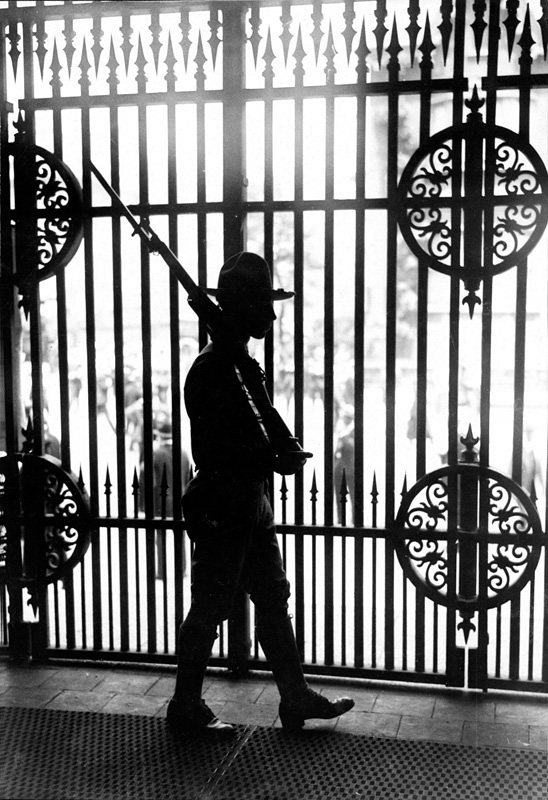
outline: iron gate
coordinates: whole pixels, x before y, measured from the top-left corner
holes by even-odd
[[[56,582],[54,567],[41,582],[14,587],[14,565],[5,546],[12,517],[3,512],[0,570],[8,584],[11,633],[33,631],[32,651],[39,656],[175,663],[175,633],[189,603],[189,550],[178,500],[189,474],[188,429],[180,394],[186,370],[205,339],[174,276],[135,239],[89,171],[92,159],[137,217],[149,221],[200,285],[211,285],[225,256],[243,247],[263,253],[276,272],[276,283],[295,289],[262,353],[277,406],[314,457],[297,478],[273,480],[273,498],[293,593],[297,639],[308,672],[546,691],[548,680],[545,543],[547,431],[546,129],[548,18],[546,3],[374,0],[337,2],[128,2],[1,3],[1,182],[3,441],[10,469],[27,454],[55,456],[55,470],[75,473],[89,497],[90,546],[78,565]],[[246,604],[222,632],[214,655],[218,664],[261,666],[257,643],[248,654]],[[1,597],[2,641],[8,642],[8,594]]]

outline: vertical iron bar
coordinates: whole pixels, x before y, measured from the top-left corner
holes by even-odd
[[[426,472],[426,442],[428,431],[427,412],[428,366],[428,268],[419,258],[418,271],[417,326],[417,387],[416,410],[416,480],[420,479]],[[425,89],[421,92],[420,105],[420,144],[423,145],[428,139],[430,130],[431,92],[428,88],[427,76],[423,75]]]
[[[317,545],[316,536],[312,536],[312,587],[311,610],[312,625],[311,638],[311,657],[312,663],[317,663],[317,649],[318,631],[317,612],[318,608],[317,597]]]
[[[113,549],[112,534],[112,530],[110,526],[106,529],[107,584],[108,608],[108,619],[109,647],[112,651],[114,648],[114,618],[113,605],[114,595],[113,572],[113,557],[112,553]],[[111,490],[112,488],[110,480],[109,471],[107,466],[105,481],[106,507],[106,513],[107,517],[111,517]]]
[[[376,647],[377,631],[377,561],[378,563],[377,554],[377,537],[375,534],[371,541],[371,593],[371,666],[375,669],[377,661],[377,651]],[[377,529],[377,514],[378,492],[376,482],[376,474],[374,471],[371,493],[371,528]]]
[[[325,220],[324,267],[324,490],[324,518],[326,526],[333,525],[334,490],[333,473],[334,408],[334,353],[335,349],[334,330],[334,212],[333,208],[334,188],[334,97],[332,89],[332,77],[328,76],[326,89],[325,176],[325,197],[326,203]],[[325,664],[334,664],[334,550],[332,537],[328,536],[324,538],[325,558],[325,605],[324,616]]]
[[[378,578],[378,541],[376,535],[372,541],[372,555],[371,572],[372,576],[371,587],[371,667],[376,669],[378,656],[377,649],[377,635],[378,631],[377,618],[378,603],[377,600]],[[376,527],[375,522],[372,527]]]
[[[238,3],[223,6],[223,79],[225,98],[223,109],[223,167],[224,255],[225,259],[243,248],[243,234],[245,190],[244,183],[245,155],[244,125],[245,107],[243,100],[243,90],[245,75],[245,18],[246,12],[243,6]],[[236,673],[246,673],[250,649],[250,634],[249,601],[243,590],[235,600],[233,614],[229,622],[229,659],[231,667]]]
[[[82,648],[87,650],[87,630],[86,607],[86,603],[87,593],[86,589],[87,585],[86,576],[86,565],[84,560],[79,566],[81,579],[80,594],[80,611],[82,622]]]
[[[223,8],[223,76],[225,101],[223,115],[223,199],[224,221],[224,254],[225,258],[242,249],[244,216],[243,203],[245,199],[244,182],[245,163],[244,158],[244,113],[243,90],[245,71],[245,11],[240,3],[232,5],[225,4]]]
[[[459,443],[458,439],[459,431],[458,425],[459,385],[458,381],[459,365],[460,283],[459,278],[452,275],[451,280],[449,332],[449,357],[448,418],[448,465],[454,465],[458,462]],[[454,67],[453,76],[457,82],[463,79],[465,58],[464,54],[465,40],[466,5],[465,0],[457,0],[455,19],[454,52]],[[452,243],[451,241],[452,265],[456,271],[462,257],[460,239],[462,216],[455,203],[451,216]],[[461,154],[458,148],[453,148],[454,179],[451,188],[452,196],[457,202],[462,195],[461,177],[462,173],[462,163]],[[459,90],[453,93],[452,125],[456,126],[462,123],[463,105],[463,92]]]
[[[433,610],[433,654],[432,652],[433,660],[433,673],[435,674],[439,671],[438,658],[439,630],[439,607],[436,605],[434,605]]]
[[[534,677],[534,661],[535,629],[535,617],[536,607],[535,603],[536,583],[536,574],[533,573],[530,583],[530,603],[529,616],[528,639],[528,652],[527,675],[527,680],[532,681]]]
[[[272,96],[273,70],[266,68],[265,74],[264,121],[264,213],[263,217],[264,235],[264,257],[273,269],[273,263],[274,243],[273,239],[274,221],[273,205],[274,195],[273,158],[273,105]],[[271,332],[265,343],[265,351],[266,369],[268,377],[267,387],[271,395],[273,386],[273,337]]]
[[[304,336],[303,315],[304,311],[303,296],[303,258],[302,245],[295,248],[295,316],[294,385],[293,389],[295,400],[295,434],[299,440],[303,441],[304,413],[303,403],[304,391],[304,355],[303,346]],[[298,648],[304,659],[305,622],[304,607],[304,574],[305,570],[304,555],[304,541],[302,535],[297,535],[295,543],[296,551],[295,555],[296,561],[295,567],[298,578],[296,588],[296,617],[295,624]],[[295,524],[300,525],[304,524],[304,470],[296,475],[294,480],[295,494],[294,502]],[[296,214],[295,227],[295,242],[302,241],[303,229],[303,218],[301,212]]]
[[[90,508],[92,516],[99,516],[98,436],[97,423],[97,381],[95,357],[96,352],[95,302],[94,256],[93,225],[91,216],[86,215],[84,221],[85,304],[86,312],[86,352],[88,397],[89,465],[90,477],[89,482]],[[82,166],[84,207],[91,209],[92,203],[90,163],[91,147],[90,109],[88,104],[90,83],[89,75],[82,70],[82,77],[81,81],[83,105],[82,112]],[[91,552],[93,627],[93,648],[101,651],[103,642],[102,627],[101,572],[101,537],[99,533],[92,541]],[[84,586],[82,579],[82,591]]]
[[[183,446],[182,438],[181,401],[183,393],[180,358],[179,325],[180,306],[179,301],[179,284],[174,274],[170,270],[170,355],[171,377],[171,406],[173,439],[172,456],[172,497],[173,519],[182,520],[181,498],[188,475],[183,476],[182,470]],[[169,241],[170,248],[175,252],[182,250],[185,244],[178,241],[178,219],[174,210],[177,202],[177,164],[175,107],[173,103],[168,103],[168,171]],[[183,590],[185,567],[185,534],[173,535],[174,544],[175,630],[177,631],[184,618]]]
[[[144,467],[144,497],[145,519],[152,519],[154,515],[153,458],[153,412],[151,344],[152,340],[150,254],[145,244],[141,241],[141,323],[143,367],[143,445]],[[145,534],[147,605],[147,648],[149,653],[155,653],[157,649],[156,633],[155,550],[155,531],[147,528]],[[146,112],[146,106],[138,105],[139,199],[144,220],[148,222],[149,185],[148,180],[148,143]]]
[[[354,646],[354,666],[357,668],[363,667],[364,661],[364,541],[362,535],[356,534],[354,541],[354,620],[353,624]]]
[[[488,467],[490,458],[491,378],[493,280],[488,274],[483,281],[481,344],[480,432],[480,464]],[[478,646],[476,652],[471,652],[469,670],[471,679],[476,687],[486,687],[487,675],[487,650],[489,641],[487,612],[484,607],[486,592],[488,549],[486,545],[479,543],[479,599],[480,607],[478,613]],[[489,84],[494,86],[498,68],[498,49],[500,8],[498,3],[492,3],[490,7],[487,68]],[[495,163],[495,144],[492,136],[486,139],[484,189],[486,197],[494,199]],[[483,216],[483,262],[486,268],[492,266],[492,249],[494,218],[494,209]],[[488,87],[486,94],[485,119],[488,129],[496,123],[496,90],[491,91]],[[487,510],[482,511],[480,504],[480,530],[488,530],[489,519]],[[488,481],[484,481],[482,494],[487,491]]]
[[[346,567],[348,542],[346,536],[343,535],[341,543],[342,550],[341,565],[341,665],[347,665],[347,576]],[[354,542],[354,538],[350,541]]]
[[[116,482],[117,512],[118,516],[127,516],[126,409],[126,374],[124,360],[124,338],[123,273],[121,259],[121,218],[117,215],[111,218],[112,254],[112,287],[113,309],[115,423],[116,439]],[[119,588],[116,601],[119,605],[120,623],[120,649],[126,652],[129,648],[129,604],[128,528],[124,527],[117,529],[109,528],[109,537],[117,531],[118,573]],[[120,194],[120,162],[119,117],[116,101],[118,81],[116,74],[117,60],[115,56],[109,64],[111,71],[108,82],[111,102],[109,106],[110,158],[111,181],[114,189]]]
[[[496,610],[496,623],[495,627],[496,629],[495,652],[495,677],[501,677],[502,659],[502,618],[501,609],[499,606]]]
[[[112,217],[113,302],[115,371],[117,475],[117,512],[119,516],[127,516],[127,505],[125,435],[126,424],[125,411],[124,329],[123,283],[121,255],[121,222],[118,215]],[[119,571],[120,591],[120,646],[122,651],[129,650],[129,603],[128,529],[124,527],[118,530]],[[120,192],[120,160],[119,117],[117,109],[110,107],[110,156],[112,184],[115,191]],[[111,94],[116,89],[111,83]]]
[[[527,261],[525,257],[516,266],[516,297],[514,375],[514,409],[512,463],[512,479],[521,484],[522,480],[524,401],[525,389],[526,338],[527,316]],[[530,125],[529,118],[531,94],[530,84],[531,66],[531,58],[529,50],[524,49],[520,58],[519,119],[519,132],[525,141],[529,141]],[[520,594],[512,599],[510,606],[510,656],[509,674],[511,680],[518,680],[520,671],[520,627],[522,598]],[[534,595],[531,593],[531,603],[530,614],[532,619],[534,612]],[[529,648],[531,652],[533,639],[529,638]]]
[[[356,143],[357,147],[356,172],[356,217],[355,269],[354,342],[354,476],[352,488],[353,520],[355,527],[361,527],[364,523],[364,394],[365,372],[365,271],[368,267],[365,263],[365,219],[362,203],[365,197],[366,107],[366,97],[364,93],[357,97]]]
[[[263,74],[265,79],[264,116],[264,186],[263,190],[264,204],[263,222],[264,256],[273,271],[274,267],[273,259],[274,249],[273,233],[274,227],[273,198],[274,191],[273,164],[273,110],[272,91],[274,72],[272,67],[273,55],[270,45],[270,36],[268,36],[264,55],[265,67]],[[264,348],[264,364],[266,375],[266,387],[270,397],[274,400],[273,350],[274,346],[273,330],[265,337]],[[287,493],[286,482],[284,477],[280,490],[282,502],[282,523],[286,523],[286,505]],[[276,496],[274,490],[273,473],[269,481],[272,508],[276,517]],[[285,534],[282,534],[283,559],[287,569],[287,543]],[[293,594],[297,588],[293,586]],[[296,636],[298,634],[296,622]],[[245,76],[243,80],[245,86]]]
[[[303,99],[302,94],[303,70],[296,71],[296,94],[294,102],[294,139],[295,161],[294,188],[294,237],[293,241],[294,253],[294,384],[293,388],[295,403],[295,434],[302,444],[304,432],[304,395],[305,389],[304,374],[304,217],[302,204],[304,188],[303,181],[304,141],[303,120]],[[304,470],[295,476],[295,524],[304,524]],[[303,449],[307,449],[305,441]]]
[[[134,561],[135,599],[135,608],[136,648],[137,652],[141,652],[142,643],[141,620],[141,585],[140,578],[141,570],[140,565],[139,528],[138,524],[139,506],[139,495],[140,489],[136,471],[134,471],[133,490],[133,516],[136,521],[136,524],[133,530],[134,550]]]
[[[317,547],[316,536],[312,535],[312,596],[311,600],[312,610],[312,663],[315,663],[317,658],[317,633],[318,629],[317,620],[317,583],[316,579],[317,573]],[[317,525],[317,492],[316,473],[314,469],[312,485],[310,490],[311,500],[311,512],[312,514],[311,523],[312,528]]]
[[[478,548],[478,648],[469,652],[469,687],[486,690],[488,677],[487,670],[487,650],[488,638],[487,633],[488,615],[487,611],[488,589],[489,546],[485,537],[480,537]],[[490,505],[489,488],[489,477],[480,477],[479,510],[479,519],[478,530],[488,531]]]
[[[57,334],[59,378],[59,391],[61,418],[61,460],[64,469],[70,469],[71,461],[70,432],[70,405],[68,351],[68,334],[65,273],[63,269],[56,273],[57,293]],[[71,571],[65,578],[63,585],[65,592],[67,640],[67,647],[75,648],[75,606],[73,576]],[[53,108],[53,127],[54,149],[55,154],[62,159],[62,136],[61,113],[60,108]],[[53,82],[53,95],[58,99],[59,83]]]
[[[159,559],[156,568],[156,574],[161,578],[161,582],[163,619],[163,631],[164,653],[168,652],[169,629],[168,624],[168,618],[167,565],[167,529],[163,527],[156,530],[155,535],[157,555]],[[170,490],[167,481],[167,473],[166,464],[164,463],[162,472],[161,485],[159,490],[156,486],[155,489],[156,493],[160,490],[160,515],[162,520],[166,519],[167,494]],[[158,548],[161,548],[162,555],[158,556]],[[155,516],[158,514],[155,508]],[[172,447],[172,458],[173,456],[173,445]]]
[[[53,596],[54,618],[54,647],[61,648],[60,627],[59,593],[60,589],[59,583],[57,582],[50,588],[50,592]],[[67,639],[67,646],[71,646],[68,643],[68,636]]]
[[[71,464],[70,421],[69,413],[70,409],[69,373],[67,345],[68,339],[66,293],[66,283],[64,270],[60,270],[56,275],[57,289],[57,316],[58,338],[59,378],[61,421],[61,439],[60,443],[61,455],[61,460],[65,469],[69,469]]]
[[[480,426],[480,465],[488,466],[490,460],[491,378],[492,348],[492,277],[487,276],[483,282],[481,353]],[[475,672],[475,684],[484,688],[487,680],[488,618],[487,612],[480,608],[478,615],[478,647],[475,656],[474,670],[470,666],[470,673]],[[498,70],[498,46],[500,27],[500,8],[498,3],[490,4],[490,12],[488,32],[488,56],[487,67],[489,84],[494,86]],[[486,197],[494,199],[495,164],[494,140],[490,137],[486,140],[484,189]],[[486,267],[491,267],[494,218],[494,209],[484,215],[484,241],[483,262]],[[486,94],[485,119],[488,129],[496,124],[496,90],[487,89]],[[487,570],[488,548],[479,546],[480,598],[485,590],[481,583],[487,580]],[[487,510],[482,518],[480,515],[480,529],[488,531],[488,518]]]
[[[302,93],[303,73],[302,64],[298,63],[295,73],[296,93],[294,101],[294,141],[295,161],[294,184],[294,235],[293,239],[294,259],[294,337],[293,341],[294,353],[294,383],[293,387],[295,436],[303,443],[304,421],[304,222],[302,205],[304,188],[303,183],[303,160],[304,152],[303,129],[303,100]],[[304,554],[304,540],[302,536],[297,536],[295,541],[296,575],[298,579],[296,587],[296,611],[295,628],[298,648],[302,659],[304,659],[305,627],[304,578],[305,569]],[[295,524],[300,525],[304,522],[304,469],[294,476],[294,512]]]
[[[408,632],[408,593],[409,591],[408,582],[403,575],[402,578],[402,606],[401,610],[402,618],[402,633],[401,637],[402,655],[402,671],[408,671],[408,654],[407,650]]]
[[[417,388],[415,424],[416,458],[416,481],[426,473],[426,442],[428,434],[427,407],[428,373],[428,268],[419,258],[418,269],[417,329]],[[421,78],[423,86],[420,96],[420,130],[419,139],[421,147],[430,137],[430,124],[432,95],[430,84],[432,73],[432,62],[429,52],[425,52],[421,65]],[[422,673],[425,669],[425,599],[422,592],[417,592],[415,614],[415,670]]]
[[[389,58],[388,73],[389,86],[388,90],[387,139],[387,264],[386,287],[386,351],[385,355],[386,437],[385,492],[385,525],[390,527],[394,518],[395,490],[395,424],[396,378],[397,293],[397,191],[399,140],[399,108],[398,81],[399,65],[396,53]],[[385,567],[384,580],[385,602],[384,637],[385,643],[385,669],[394,669],[394,546],[387,538],[385,542]],[[396,33],[394,20],[393,34]]]
[[[68,417],[68,370],[65,281],[64,271],[56,274],[57,304],[57,354],[59,369],[59,388],[61,419],[61,452],[65,469],[70,467],[70,429]],[[51,79],[53,106],[53,138],[55,155],[62,159],[61,112],[59,108],[60,89],[61,85],[58,79]],[[66,647],[74,647],[75,642],[74,598],[72,592],[72,574],[69,574],[63,584],[66,600]],[[59,620],[59,587],[56,585],[54,595],[54,607],[57,647],[60,647]],[[55,78],[59,77],[52,68],[52,74]]]
[[[324,515],[325,525],[329,526],[333,524],[333,510],[335,489],[333,479],[333,447],[334,425],[334,379],[333,375],[334,361],[334,324],[333,313],[334,285],[333,262],[333,229],[334,215],[332,205],[326,208],[325,217],[325,232],[324,275],[325,279],[324,300],[324,488]],[[328,114],[331,124],[328,122],[326,133],[327,142],[333,135],[332,114]],[[332,155],[332,147],[327,147],[326,161]],[[328,175],[331,170],[328,165],[327,170]]]
[[[61,460],[65,469],[70,469],[70,443],[69,394],[66,301],[65,271],[61,270],[56,272],[57,338],[57,344],[60,420],[60,440]],[[56,156],[63,160],[62,114],[61,107],[61,91],[60,64],[58,56],[59,40],[53,37],[53,56],[51,65],[52,77],[50,83],[52,90],[53,150]],[[70,592],[67,592],[67,616],[73,615],[74,609],[71,605]],[[70,639],[70,631],[74,624],[73,618],[71,624],[67,618],[68,634]],[[65,581],[65,589],[68,587]]]
[[[355,527],[362,527],[364,523],[364,396],[365,374],[365,272],[367,267],[365,263],[365,214],[362,205],[366,193],[365,178],[366,130],[367,108],[365,91],[366,77],[365,64],[358,72],[356,107],[356,156],[355,267],[354,344],[354,477],[352,489],[353,521]],[[364,667],[364,536],[358,535],[354,541],[354,667]]]
[[[459,432],[459,424],[458,413],[459,403],[460,305],[460,278],[454,274],[450,280],[449,340],[448,431],[448,465],[454,465],[458,462]],[[456,611],[452,608],[447,609],[446,648],[446,669],[448,685],[462,686],[464,678],[464,666],[461,652],[456,645]],[[466,6],[465,0],[457,0],[455,12],[454,57],[453,75],[456,81],[462,80],[464,73]],[[462,222],[462,216],[456,201],[451,214],[452,242],[451,240],[452,266],[456,269],[461,260],[460,234]],[[454,178],[451,189],[453,197],[457,202],[462,195],[462,160],[459,148],[453,147],[453,166]],[[457,546],[451,540],[448,544],[448,560],[451,591],[457,591],[454,583],[457,558]],[[463,92],[459,90],[453,93],[452,123],[456,126],[462,122],[463,106]],[[452,506],[450,489],[448,524],[450,531],[456,524],[456,511]],[[456,499],[456,491],[452,496]]]
[[[204,76],[199,70],[197,76],[196,108],[197,122],[197,140],[196,144],[197,170],[197,230],[198,270],[198,283],[203,286],[207,285],[208,270],[206,241],[207,243],[206,180],[206,147],[205,103]],[[200,351],[207,344],[208,338],[206,326],[200,322],[199,327],[199,347]],[[223,126],[225,117],[225,108],[223,104]]]
[[[457,614],[454,608],[449,607],[447,617],[446,650],[446,678],[448,686],[463,686],[465,678],[464,658],[462,650],[457,647],[456,638]],[[448,511],[447,520],[448,530],[457,530],[459,522],[458,513],[458,474],[452,473],[448,477],[447,494],[447,503]],[[447,597],[454,601],[458,593],[457,581],[458,543],[448,541]]]

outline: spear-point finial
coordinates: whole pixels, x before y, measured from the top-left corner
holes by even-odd
[[[478,92],[477,85],[475,84],[473,89],[471,98],[465,100],[465,105],[470,109],[470,113],[467,116],[467,122],[473,122],[482,121],[482,116],[479,110],[485,103],[485,99],[480,99]]]
[[[423,72],[427,70],[430,71],[433,65],[432,54],[436,48],[432,40],[430,20],[427,12],[425,23],[423,39],[418,48],[422,54],[422,58],[420,66]]]
[[[503,22],[507,32],[508,50],[508,56],[511,57],[515,36],[516,30],[519,24],[519,21],[517,16],[517,12],[519,5],[519,0],[507,0],[507,10],[508,12],[507,17]]]
[[[466,463],[474,463],[478,461],[478,452],[476,446],[480,440],[479,437],[474,437],[472,431],[471,425],[470,423],[467,433],[465,437],[460,437],[460,442],[464,445],[465,449],[461,453],[460,461]]]

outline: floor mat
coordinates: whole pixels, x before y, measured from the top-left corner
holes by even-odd
[[[278,729],[239,726],[233,739],[212,742],[194,739],[172,740],[162,719],[137,716],[3,707],[0,711],[0,797],[4,800],[193,800],[337,800],[342,797],[365,800],[415,800],[546,800],[548,796],[548,753],[533,751],[472,747],[369,737],[315,730],[288,736]]]

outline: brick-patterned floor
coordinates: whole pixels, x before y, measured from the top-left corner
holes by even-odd
[[[314,687],[332,697],[342,693],[351,695],[355,700],[355,708],[341,718],[329,721],[307,721],[306,728],[331,728],[351,734],[469,745],[548,750],[548,698],[544,695],[469,692],[408,686],[379,685],[368,682],[357,683],[333,682],[316,679],[310,681]],[[157,670],[89,665],[65,666],[21,665],[0,659],[0,707],[34,707],[64,710],[143,715],[163,717],[174,686],[174,673],[172,669]],[[212,671],[207,677],[204,686],[204,698],[216,714],[229,723],[279,727],[277,688],[267,673],[255,673],[244,679],[235,679],[220,671]]]

